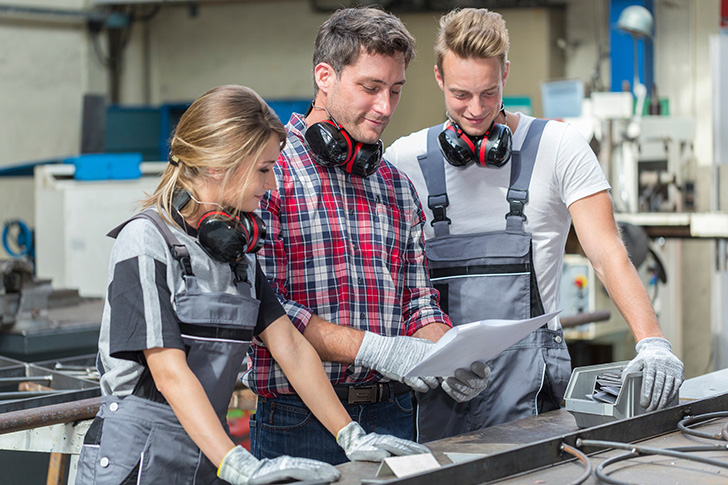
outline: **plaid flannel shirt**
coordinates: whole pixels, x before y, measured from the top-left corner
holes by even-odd
[[[413,186],[405,175],[384,160],[377,172],[368,178],[351,176],[338,168],[325,168],[315,163],[305,144],[305,119],[295,112],[286,127],[288,134],[286,146],[274,168],[278,189],[267,193],[260,206],[260,214],[267,226],[268,234],[264,247],[258,254],[259,261],[292,322],[303,333],[312,313],[327,321],[387,336],[411,335],[428,324],[438,322],[451,326],[449,318],[439,307],[439,295],[429,281],[423,234],[424,214]],[[262,341],[254,340],[248,352],[250,368],[244,377],[244,383],[257,394],[264,397],[296,393]],[[383,379],[380,374],[363,367],[330,362],[323,363],[332,384],[375,382]]]

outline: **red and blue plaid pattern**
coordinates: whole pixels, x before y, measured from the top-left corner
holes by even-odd
[[[269,192],[262,201],[260,214],[267,226],[268,235],[263,249],[258,253],[259,262],[294,325],[303,332],[312,314],[334,323],[389,336],[410,335],[427,324],[438,322],[451,325],[448,317],[438,306],[439,295],[429,282],[422,230],[424,215],[414,188],[407,177],[384,160],[378,171],[367,178],[352,176],[337,168],[327,168],[317,165],[306,147],[303,135],[306,127],[302,116],[294,113],[287,127],[288,135],[286,146],[275,167],[277,190]],[[258,395],[268,397],[295,392],[268,350],[255,339],[249,351],[250,369],[243,381]],[[329,362],[323,362],[332,384],[378,381],[382,376],[363,367]]]

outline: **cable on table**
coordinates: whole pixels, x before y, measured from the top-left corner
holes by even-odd
[[[611,448],[628,450],[629,453],[610,458],[601,463],[595,471],[596,476],[601,480],[611,484],[620,485],[634,485],[629,482],[620,481],[610,477],[603,471],[606,467],[618,462],[639,456],[656,455],[669,456],[675,458],[698,462],[722,468],[728,468],[728,462],[715,459],[692,455],[690,453],[694,452],[717,451],[723,451],[728,450],[728,445],[719,444],[691,446],[668,448],[657,448],[618,442],[594,440],[588,440],[578,439],[576,443],[577,447]]]
[[[703,414],[694,416],[688,416],[680,421],[678,424],[678,429],[682,432],[689,435],[710,439],[724,440],[728,442],[728,424],[724,426],[721,433],[710,433],[689,428],[690,425],[702,423],[714,419],[728,416],[728,412],[724,411]]]
[[[591,476],[592,470],[591,463],[586,455],[577,449],[570,446],[563,442],[560,447],[562,451],[575,457],[584,465],[585,469],[584,473],[575,480],[568,485],[579,485],[583,483]]]

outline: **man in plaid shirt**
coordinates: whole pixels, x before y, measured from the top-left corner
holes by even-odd
[[[368,432],[383,433],[414,440],[414,409],[411,389],[424,391],[441,385],[456,400],[468,400],[485,387],[490,371],[483,363],[475,371],[461,369],[460,379],[403,378],[411,367],[422,360],[436,340],[452,326],[448,316],[438,307],[439,294],[430,285],[424,252],[423,211],[412,184],[404,174],[382,159],[381,135],[397,105],[405,78],[405,69],[414,55],[414,39],[397,17],[374,8],[350,8],[337,11],[322,26],[317,37],[314,54],[315,99],[306,115],[293,114],[286,128],[289,134],[285,147],[274,169],[278,187],[263,198],[260,213],[268,228],[267,244],[259,253],[259,261],[293,323],[316,348],[339,397],[355,419]],[[259,396],[255,420],[251,420],[251,450],[258,458],[271,458],[285,454],[314,458],[336,464],[347,460],[341,449],[298,397],[270,353],[260,342],[254,342],[249,351],[251,366],[243,381]]]

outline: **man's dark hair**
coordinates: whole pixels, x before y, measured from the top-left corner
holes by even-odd
[[[330,64],[339,77],[345,67],[355,63],[362,52],[372,55],[381,55],[394,56],[402,53],[406,68],[415,55],[415,40],[398,17],[374,7],[355,7],[337,10],[320,28],[316,38],[313,59],[313,66],[323,63]]]

